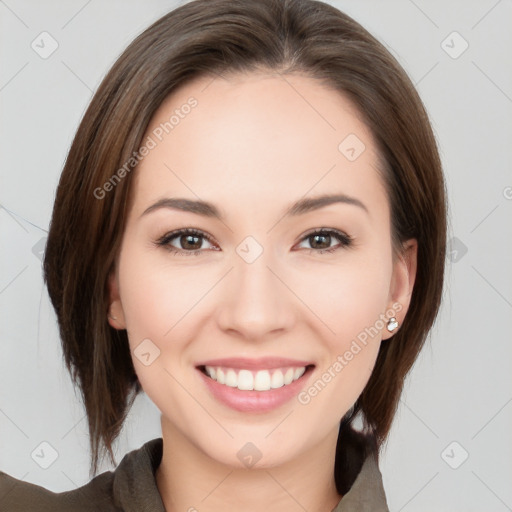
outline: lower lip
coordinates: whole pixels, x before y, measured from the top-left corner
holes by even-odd
[[[305,373],[297,380],[288,385],[266,391],[243,391],[236,388],[220,384],[203,373],[201,370],[197,369],[206,385],[214,397],[223,404],[235,410],[242,412],[257,412],[255,413],[267,412],[276,409],[297,396],[306,383],[313,368],[308,367]]]

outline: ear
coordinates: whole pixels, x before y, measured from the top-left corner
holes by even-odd
[[[114,268],[110,273],[108,279],[109,301],[110,304],[108,314],[108,321],[111,327],[118,329],[126,329],[126,325],[124,313],[120,297],[118,279]]]
[[[416,239],[409,239],[403,244],[404,248],[402,253],[397,256],[393,264],[393,272],[390,287],[388,309],[396,310],[395,316],[400,326],[403,322],[409,307],[417,271],[417,256],[418,244]],[[385,328],[383,331],[382,340],[387,339],[393,336],[397,331],[390,332]]]

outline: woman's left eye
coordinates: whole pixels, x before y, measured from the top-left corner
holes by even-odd
[[[314,252],[322,254],[326,252],[331,253],[343,247],[348,247],[352,244],[353,240],[350,236],[340,231],[331,229],[322,229],[311,232],[301,240],[306,241],[312,246],[309,250],[309,252]],[[330,245],[336,239],[339,243],[333,246]]]
[[[203,232],[195,229],[183,229],[166,234],[156,241],[156,245],[164,247],[173,253],[177,254],[192,255],[198,255],[203,252],[202,245],[205,240],[212,245],[211,238]],[[331,253],[343,247],[348,247],[352,244],[353,240],[350,236],[340,231],[331,229],[322,229],[311,232],[302,238],[302,242],[309,242],[312,248],[306,248],[310,252],[322,254],[326,252]],[[335,239],[339,243],[333,246],[331,244]],[[175,239],[181,247],[176,247],[174,244]]]

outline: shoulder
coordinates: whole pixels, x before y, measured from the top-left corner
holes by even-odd
[[[387,501],[383,484],[382,475],[379,468],[377,453],[370,453],[366,458],[356,479],[347,493],[342,498],[338,505],[332,512],[389,512]]]
[[[5,512],[29,512],[33,511],[42,512],[70,512],[93,511],[117,512],[121,510],[114,505],[112,489],[114,472],[106,472],[97,476],[85,485],[74,490],[57,493],[48,490],[41,486],[20,480],[0,471],[0,511]]]
[[[73,490],[59,493],[52,492],[41,486],[20,480],[0,471],[0,512],[133,512],[141,510],[151,510],[155,512],[165,512],[155,481],[155,472],[160,463],[162,455],[162,437],[147,442],[141,447],[126,454],[114,472],[110,471],[102,473],[83,486]]]

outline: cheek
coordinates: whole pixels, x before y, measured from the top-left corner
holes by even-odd
[[[325,326],[321,329],[330,336],[334,344],[340,348],[365,329],[377,324],[378,328],[382,331],[382,323],[379,316],[386,311],[391,275],[391,263],[387,264],[385,257],[380,259],[353,253],[340,263],[319,265],[306,268],[294,277],[295,282],[293,286],[294,291],[304,302],[314,314],[317,322],[321,322]]]
[[[312,396],[323,395],[317,402],[318,407],[332,407],[335,403],[334,410],[341,414],[348,410],[363,390],[373,370],[380,346],[382,330],[386,328],[382,316],[386,311],[391,273],[391,257],[388,262],[385,257],[367,257],[354,254],[340,265],[325,266],[322,272],[306,272],[302,274],[300,293],[315,314],[312,321],[312,330],[325,333],[323,339],[326,357],[322,359],[319,371],[319,382],[313,383]],[[309,395],[305,395],[303,400],[307,401]],[[324,388],[329,391],[319,393]]]
[[[193,307],[208,290],[211,285],[212,278],[211,273],[206,267],[201,268],[197,266],[193,269],[187,269],[185,265],[178,265],[172,260],[173,254],[164,255],[152,249],[146,252],[135,247],[131,249],[127,247],[125,258],[121,257],[120,268],[121,296],[128,332],[134,343],[137,338],[144,337],[154,338],[157,344],[166,339],[172,337],[172,331],[183,317],[192,313]]]
[[[162,259],[155,261],[154,254],[127,244],[119,263],[119,273],[121,297],[130,347],[136,373],[144,391],[161,411],[168,410],[180,410],[180,404],[186,402],[187,396],[175,378],[176,374],[175,370],[183,363],[184,352],[190,332],[185,332],[191,325],[186,321],[192,318],[194,305],[206,291],[198,289],[199,282],[191,282],[191,277],[195,281],[197,277],[193,272],[185,272]],[[144,354],[150,354],[145,361]]]

